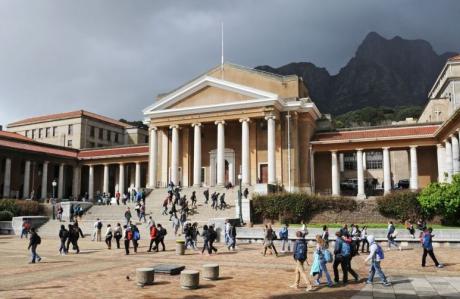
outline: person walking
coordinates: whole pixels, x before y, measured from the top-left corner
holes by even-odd
[[[412,223],[408,220],[405,221],[405,226],[412,238],[415,239],[415,229]]]
[[[69,224],[69,237],[67,242],[67,246],[66,247],[68,253],[69,249],[70,242],[71,243],[74,251],[75,249],[77,254],[81,251],[80,250],[78,244],[78,240],[80,236],[84,239],[84,235],[80,227],[79,226],[77,220],[73,225]]]
[[[132,240],[134,253],[137,253],[138,246],[138,242],[140,239],[140,234],[139,230],[137,226],[133,224],[131,224],[132,236]]]
[[[174,235],[177,236],[177,233],[179,229],[180,225],[179,220],[176,215],[174,215],[172,221],[172,226],[174,231]]]
[[[371,263],[369,271],[369,275],[367,279],[366,284],[372,284],[376,271],[381,279],[384,286],[388,286],[392,285],[388,282],[386,277],[381,268],[381,262],[384,258],[384,254],[382,248],[375,242],[375,238],[372,234],[367,237],[367,240],[370,245],[370,253],[365,260],[366,264],[369,260]]]
[[[392,245],[399,249],[401,252],[402,248],[403,247],[398,246],[395,240],[397,236],[397,232],[395,227],[392,221],[389,221],[388,224],[387,236],[388,244],[388,250],[391,250],[391,247]]]
[[[295,242],[293,250],[293,257],[296,265],[295,272],[295,277],[294,284],[290,286],[293,288],[299,288],[300,284],[300,277],[302,277],[305,282],[306,286],[306,291],[308,292],[313,290],[312,284],[308,278],[306,273],[305,264],[309,265],[307,258],[307,244],[302,231],[297,231],[296,234],[297,239]]]
[[[319,272],[317,278],[315,282],[318,286],[319,284],[323,274],[324,273],[326,277],[328,287],[332,287],[333,286],[333,282],[327,268],[327,263],[332,262],[332,255],[329,250],[325,247],[325,241],[320,237],[322,236],[317,235],[316,238],[317,243],[316,248],[315,254],[317,254],[317,256],[319,264]]]
[[[148,252],[151,252],[152,250],[153,245],[156,241],[156,239],[158,235],[158,231],[155,225],[150,227],[150,243],[149,247]]]
[[[329,231],[327,225],[324,225],[322,229],[323,231],[321,237],[324,242],[324,248],[328,249],[329,247]]]
[[[169,197],[168,198],[167,196],[163,202],[162,208],[163,206],[162,217],[163,215],[167,216],[168,215],[167,210],[168,212],[168,207]]]
[[[348,273],[352,275],[354,278],[355,282],[358,282],[360,279],[359,275],[352,269],[352,264],[351,266],[352,259],[357,253],[356,248],[351,237],[352,236],[341,236],[344,241],[342,245],[342,249],[346,252],[346,248],[347,244],[349,248],[349,253],[348,258],[345,259],[347,263],[347,269]],[[346,254],[343,255],[346,257]]]
[[[361,248],[361,252],[363,253],[365,252],[364,249],[366,245],[366,248],[367,246],[366,253],[370,253],[369,252],[370,245],[368,239],[367,226],[363,226],[362,231],[361,229],[361,234],[360,238],[362,243]]]
[[[216,254],[218,250],[213,245],[217,238],[217,234],[215,230],[213,225],[210,225],[208,228],[208,239],[209,237],[208,244],[208,253],[211,254],[212,254],[213,250]]]
[[[432,239],[434,236],[431,231],[433,231],[431,227],[427,228],[426,227],[422,235],[422,245],[423,249],[422,262],[422,267],[426,267],[426,259],[427,255],[429,255],[435,264],[436,268],[444,268],[443,264],[439,263],[437,259],[434,254],[432,243]]]
[[[228,250],[232,250],[233,251],[235,250],[236,242],[236,227],[234,225],[230,225],[229,230],[229,237]]]
[[[333,266],[334,276],[334,280],[336,284],[339,283],[339,277],[338,266],[340,265],[342,269],[343,277],[343,284],[347,283],[348,279],[347,258],[344,257],[344,254],[349,256],[349,245],[348,248],[348,254],[346,249],[346,247],[344,251],[343,244],[345,243],[342,238],[342,235],[340,231],[336,231],[336,238],[334,252],[334,261]],[[345,247],[347,246],[346,244]]]
[[[209,237],[208,226],[206,225],[204,225],[202,230],[202,234],[201,235],[203,239],[203,247],[201,253],[202,254],[204,254],[205,249],[207,252],[209,248]]]
[[[290,253],[291,249],[291,243],[289,240],[289,229],[288,231],[289,226],[288,223],[285,223],[285,224],[281,229],[279,232],[279,236],[282,243],[282,247],[281,252],[285,253],[285,249],[287,243],[287,249]]]
[[[266,256],[267,249],[273,250],[274,251],[276,256],[278,257],[278,253],[273,243],[273,240],[276,239],[276,235],[273,230],[271,226],[271,224],[269,224],[265,226],[264,246],[264,251],[263,255]]]
[[[121,223],[117,223],[116,227],[114,229],[114,238],[116,242],[117,248],[118,249],[120,249],[120,239],[121,239],[123,234],[121,225],[119,224]]]
[[[20,238],[22,239],[24,236],[27,240],[28,237],[28,235],[30,228],[30,223],[25,219],[24,218],[22,225]]]
[[[30,263],[35,263],[36,261],[40,262],[42,258],[38,255],[37,250],[38,245],[42,244],[41,243],[41,239],[40,236],[36,233],[35,228],[32,227],[30,230],[31,237],[30,235],[28,250],[31,250],[32,259]]]
[[[209,198],[209,189],[206,189],[203,193],[205,198],[205,202],[203,203],[208,204]]]
[[[167,230],[160,224],[157,224],[157,237],[155,240],[155,247],[153,248],[157,253],[159,250],[159,244],[163,245],[162,246],[162,251],[165,251],[165,248],[164,239],[167,234]]]
[[[61,225],[60,232],[59,230],[60,246],[59,251],[60,255],[67,255],[66,242],[69,237],[69,232],[65,227],[65,225]]]
[[[146,223],[146,219],[145,215],[146,211],[145,205],[146,204],[142,203],[140,205],[140,215],[139,220],[140,222],[143,218],[144,219],[144,223]]]
[[[132,216],[129,206],[125,212],[124,216],[126,221],[126,225],[130,225],[129,224],[131,220]]]
[[[121,195],[119,191],[117,190],[115,194],[116,202],[118,206],[120,203],[120,199]]]
[[[132,239],[132,234],[131,227],[127,225],[124,225],[123,228],[124,248],[125,246],[125,255],[129,255],[130,254],[129,247],[130,242]]]
[[[196,201],[197,203],[196,195],[196,191],[193,191],[191,197],[191,203],[192,207],[196,207]]]
[[[108,223],[107,228],[105,235],[105,243],[106,243],[109,250],[111,249],[111,244],[113,236],[113,231],[110,223],[109,225]]]

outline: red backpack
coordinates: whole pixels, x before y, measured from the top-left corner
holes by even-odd
[[[127,233],[127,238],[128,240],[132,240],[133,238],[133,234],[131,230],[128,230]]]

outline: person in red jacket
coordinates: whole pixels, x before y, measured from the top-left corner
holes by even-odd
[[[150,252],[152,251],[152,247],[155,242],[156,239],[158,235],[158,231],[156,227],[154,226],[153,225],[150,229],[150,245],[148,251],[149,252]]]

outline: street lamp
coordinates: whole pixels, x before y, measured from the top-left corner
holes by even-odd
[[[241,225],[243,225],[242,208],[242,175],[240,174],[238,174],[239,186],[238,196],[239,214],[239,220]]]
[[[55,217],[55,196],[57,183],[55,179],[54,179],[52,183],[53,190],[52,203],[53,219],[54,221]]]

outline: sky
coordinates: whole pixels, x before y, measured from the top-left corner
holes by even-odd
[[[219,64],[221,53],[221,22],[224,22],[224,53],[226,61],[250,67],[261,65],[279,66],[292,62],[311,62],[335,74],[351,59],[360,43],[369,32],[374,31],[389,39],[397,35],[409,39],[426,39],[439,54],[447,51],[460,52],[460,1],[456,0],[346,0],[240,0],[225,1],[213,0],[160,1],[128,0],[0,0],[0,125],[33,116],[83,109],[118,119],[143,120],[142,110],[153,103],[157,95],[173,89]]]

